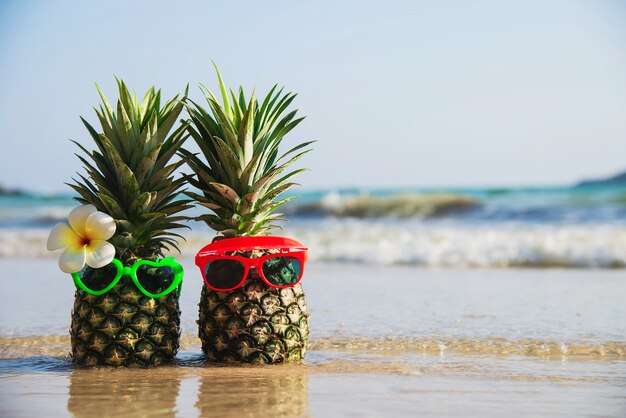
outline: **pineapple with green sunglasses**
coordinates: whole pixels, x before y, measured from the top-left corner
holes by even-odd
[[[141,102],[129,90],[123,81],[118,80],[119,100],[114,108],[98,88],[102,101],[96,112],[100,125],[99,130],[82,119],[96,147],[93,151],[77,143],[84,155],[78,155],[88,175],[78,174],[79,179],[68,185],[78,193],[78,201],[115,219],[115,231],[108,240],[114,249],[115,259],[105,266],[95,263],[99,268],[85,267],[71,274],[77,286],[71,325],[72,358],[75,364],[100,365],[149,366],[171,361],[178,350],[180,333],[180,313],[178,301],[183,272],[179,264],[171,258],[164,258],[164,252],[173,249],[177,250],[177,240],[182,236],[172,231],[185,226],[180,222],[187,219],[179,213],[191,206],[180,196],[186,181],[174,175],[175,170],[182,164],[181,160],[172,161],[187,136],[185,123],[175,126],[184,105],[176,98],[161,104],[161,93],[150,87]],[[87,254],[87,261],[98,257],[96,250],[93,254]],[[66,259],[66,267],[72,260]]]

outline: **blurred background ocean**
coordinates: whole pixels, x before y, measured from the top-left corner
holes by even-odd
[[[162,89],[164,97],[171,98],[189,83],[191,99],[201,100],[197,83],[216,88],[211,59],[217,63],[228,85],[263,94],[276,83],[300,94],[293,103],[308,118],[286,138],[285,146],[316,138],[315,150],[296,164],[312,169],[298,177],[300,198],[284,208],[289,220],[283,231],[309,244],[312,260],[439,267],[545,267],[618,268],[626,266],[626,188],[623,178],[583,185],[576,183],[585,178],[605,178],[626,168],[626,7],[622,1],[588,2],[583,1],[379,2],[251,2],[245,5],[191,1],[180,7],[146,7],[146,3],[107,2],[93,5],[71,0],[60,2],[3,2],[0,6],[0,138],[4,160],[0,166],[0,186],[25,192],[0,195],[0,257],[46,257],[45,238],[53,223],[63,220],[74,204],[64,183],[81,170],[72,138],[91,150],[92,146],[78,114],[93,122],[92,106],[99,101],[94,82],[114,101],[115,73],[140,95],[153,84]],[[182,252],[189,256],[214,235],[201,223],[191,223]]]
[[[197,83],[215,87],[211,59],[217,63],[228,85],[264,93],[276,82],[299,94],[294,104],[308,118],[286,138],[285,145],[316,138],[315,150],[296,164],[312,169],[298,177],[301,198],[284,207],[288,220],[283,231],[308,243],[312,260],[439,267],[545,267],[618,268],[626,266],[626,184],[623,177],[596,183],[578,184],[584,178],[605,178],[626,168],[626,32],[626,7],[621,1],[437,2],[396,1],[392,2],[251,2],[246,5],[189,1],[182,7],[146,7],[146,3],[107,2],[95,5],[69,0],[60,2],[2,2],[0,10],[0,133],[4,163],[0,164],[0,186],[7,188],[0,198],[0,257],[47,257],[45,239],[52,224],[64,220],[73,205],[70,188],[62,185],[81,170],[72,138],[91,150],[92,146],[78,114],[93,122],[92,106],[98,102],[94,81],[115,101],[115,73],[140,95],[152,84],[163,89],[164,97],[171,98],[189,83],[191,99],[201,100]],[[199,223],[191,223],[183,253],[192,254],[215,234]]]
[[[569,186],[500,188],[378,189],[333,189],[301,192],[299,199],[289,202],[283,210],[289,220],[278,233],[294,236],[311,246],[311,260],[359,263],[388,264],[403,264],[433,267],[541,267],[626,268],[626,186],[618,177],[601,181],[583,182]],[[49,230],[55,223],[64,221],[76,203],[70,194],[42,194],[27,192],[6,192],[0,199],[0,257],[46,257],[45,240]],[[183,234],[188,240],[181,246],[183,254],[192,255],[215,235],[202,223],[191,221]],[[187,212],[191,216],[201,213],[199,209]]]

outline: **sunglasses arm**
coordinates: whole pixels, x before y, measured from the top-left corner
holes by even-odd
[[[184,273],[184,270],[181,264],[173,257],[166,257],[162,259],[156,259],[156,261],[161,263],[161,265],[166,266],[171,268],[174,272],[175,277],[181,277],[180,283],[177,287],[177,296],[180,297],[182,290],[182,286],[183,282],[182,277]]]

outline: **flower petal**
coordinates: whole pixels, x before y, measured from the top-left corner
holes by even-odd
[[[111,244],[103,240],[92,240],[86,248],[86,264],[93,268],[100,268],[110,264],[113,259],[115,255],[115,247]]]
[[[86,236],[91,240],[106,240],[110,238],[115,234],[116,226],[114,219],[110,216],[102,212],[94,212],[86,219],[85,228]]]
[[[80,271],[84,267],[86,255],[85,254],[85,247],[81,247],[78,249],[67,248],[61,255],[59,259],[59,266],[62,271],[66,273],[71,273]]]
[[[96,207],[92,205],[88,204],[77,207],[72,210],[69,215],[69,223],[72,228],[76,234],[86,239],[85,226],[87,218],[93,213],[97,211]]]
[[[76,250],[82,246],[82,240],[74,231],[70,226],[65,223],[59,223],[53,227],[47,241],[47,249],[51,251],[63,248],[72,248]]]

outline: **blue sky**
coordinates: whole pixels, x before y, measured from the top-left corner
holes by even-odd
[[[307,189],[344,186],[371,187],[518,185],[568,183],[583,177],[603,176],[626,169],[626,3],[614,1],[322,1],[312,2],[264,1],[209,2],[121,1],[3,1],[0,7],[0,143],[2,150],[0,184],[45,191],[66,190],[64,184],[80,167],[69,138],[89,145],[89,139],[77,116],[96,121],[91,107],[98,103],[95,81],[114,99],[115,93],[113,73],[121,77],[140,94],[155,83],[169,97],[191,84],[191,97],[200,98],[197,82],[216,86],[210,62],[216,60],[227,83],[265,92],[276,82],[300,93],[295,104],[308,119],[286,139],[287,146],[299,140],[318,139],[315,151],[302,163],[313,170],[301,176],[300,181]]]

